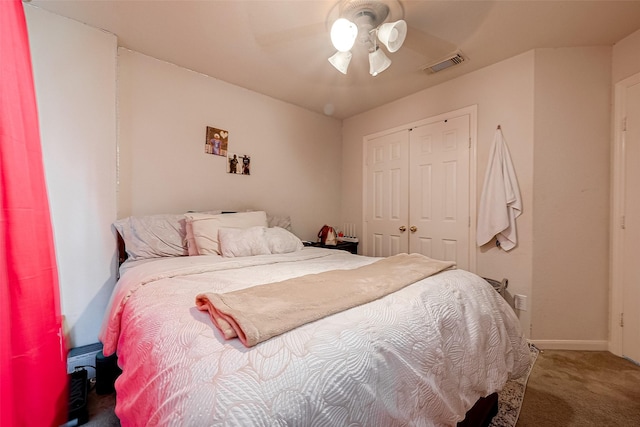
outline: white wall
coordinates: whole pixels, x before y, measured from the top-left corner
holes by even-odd
[[[68,336],[68,348],[96,342],[104,311],[115,282],[115,239],[109,227],[116,214],[115,170],[116,150],[116,36],[25,4],[33,66],[45,170],[52,220],[61,294],[61,304]]]
[[[532,334],[541,346],[606,350],[608,342],[609,211],[610,181],[611,47],[585,47],[584,48],[540,49],[535,52],[534,224]]]
[[[525,334],[536,342],[557,348],[606,349],[608,318],[608,277],[609,141],[611,102],[610,95],[611,47],[546,49],[528,52],[426,90],[347,120],[344,124],[343,158],[353,160],[343,167],[343,221],[357,222],[361,231],[362,203],[362,158],[363,136],[474,104],[478,107],[478,135],[476,187],[478,198],[481,192],[489,151],[496,125],[501,125],[513,160],[523,199],[523,214],[517,219],[518,246],[507,253],[490,245],[477,249],[477,273],[486,277],[509,279],[509,295],[522,294],[528,297],[529,310],[517,312]]]
[[[111,223],[118,217],[195,209],[264,209],[273,214],[291,216],[294,230],[303,239],[314,239],[317,231],[324,223],[338,223],[340,207],[340,122],[206,76],[132,52],[121,50],[119,63],[116,36],[25,4],[31,48],[46,174],[60,282],[62,312],[65,317],[69,348],[95,342],[115,280],[116,248]],[[206,125],[230,130],[230,150],[252,156],[252,176],[235,176],[225,173],[225,158],[203,154]],[[116,163],[118,150],[120,163],[118,179]],[[119,127],[120,147],[115,144]]]
[[[318,230],[324,223],[335,224],[339,221],[341,173],[341,122],[189,70],[122,48],[118,52],[119,174],[118,217],[159,213],[179,213],[189,210],[225,209],[230,210],[258,209],[279,215],[291,215],[294,232],[303,239],[315,239]],[[251,176],[232,175],[226,172],[226,157],[204,154],[206,126],[229,130],[229,152],[251,156]]]
[[[477,273],[483,276],[501,279],[505,277],[509,279],[509,293],[531,296],[532,261],[533,241],[532,233],[533,203],[533,128],[534,52],[529,52],[499,63],[346,120],[343,133],[343,179],[342,206],[343,222],[353,222],[358,224],[358,231],[362,231],[362,159],[363,137],[367,135],[472,105],[478,105],[477,173],[475,178],[477,195],[480,196],[490,148],[498,123],[502,127],[514,164],[523,199],[523,213],[517,220],[519,242],[517,247],[507,253],[489,244],[477,249]],[[518,313],[525,334],[529,331],[529,311]]]

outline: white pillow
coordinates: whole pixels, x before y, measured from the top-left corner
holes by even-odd
[[[274,227],[272,228],[267,228],[265,232],[265,237],[270,253],[275,254],[288,253],[297,251],[302,249],[304,246],[300,239],[292,233],[281,227]]]
[[[260,255],[266,255],[270,254],[269,248],[265,236],[266,227],[256,226],[244,229],[234,228],[220,228],[218,232],[221,253],[223,257],[242,257]]]
[[[243,212],[227,214],[211,215],[199,213],[191,213],[185,214],[186,221],[190,223],[198,254],[202,255],[221,254],[219,238],[218,233],[220,228],[237,228],[244,229],[255,226],[267,227],[267,219],[265,211],[254,211],[252,212]]]
[[[159,214],[137,217],[132,216],[115,221],[113,225],[124,240],[127,254],[130,260],[146,259],[150,258],[183,256],[188,254],[184,241],[186,235],[184,215],[178,214]]]
[[[280,227],[288,231],[292,231],[290,216],[283,216],[273,215],[267,214],[268,228],[276,227]]]
[[[191,223],[186,221],[185,227],[186,231],[186,246],[189,256],[199,255],[193,234]],[[220,214],[223,212],[220,210],[215,210],[213,211],[203,211],[198,213],[207,214]],[[189,211],[192,212],[194,211]]]

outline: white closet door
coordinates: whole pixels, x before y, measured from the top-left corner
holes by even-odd
[[[366,175],[365,230],[366,234],[364,254],[371,256],[387,256],[408,252],[407,226],[408,212],[408,156],[409,134],[408,130],[403,130],[368,141],[366,148],[367,152],[366,163]]]
[[[624,189],[624,215],[622,277],[623,283],[623,303],[624,325],[622,329],[622,351],[624,356],[640,363],[640,266],[638,262],[638,255],[640,251],[640,193],[637,188],[640,181],[640,83],[627,88],[625,109],[626,115],[626,130],[624,134],[625,177]]]
[[[470,119],[469,114],[413,128],[410,133],[410,154],[409,168],[410,174],[409,197],[409,248],[411,252],[418,252],[436,259],[456,261],[458,268],[469,269],[469,171]]]

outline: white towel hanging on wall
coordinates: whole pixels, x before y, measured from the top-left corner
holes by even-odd
[[[517,179],[510,155],[500,126],[497,127],[491,150],[483,187],[478,215],[477,238],[477,245],[481,246],[491,241],[495,235],[501,249],[508,251],[517,245],[516,219],[522,212],[522,203]]]

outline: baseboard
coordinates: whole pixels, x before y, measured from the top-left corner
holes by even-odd
[[[530,340],[530,342],[540,349],[557,350],[569,350],[592,351],[609,351],[609,342],[602,340]]]

